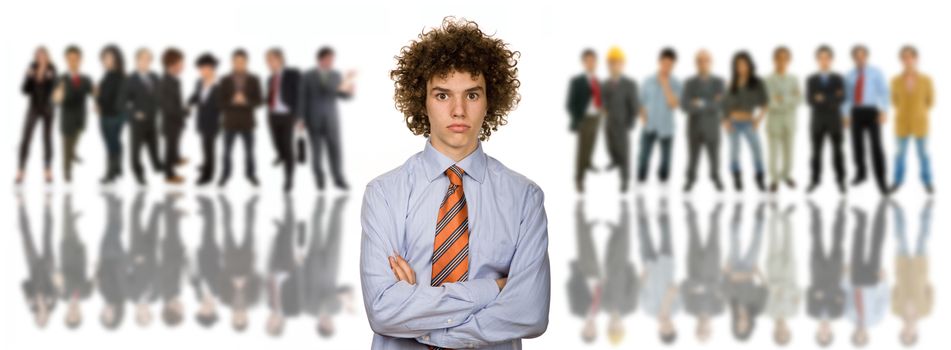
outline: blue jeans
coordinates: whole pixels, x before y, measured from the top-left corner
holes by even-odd
[[[922,182],[926,185],[930,186],[932,182],[929,156],[926,147],[927,137],[921,137],[921,138],[909,136],[907,137],[900,137],[897,139],[898,143],[898,148],[895,161],[894,184],[897,186],[903,184],[905,169],[905,161],[909,140],[913,138],[916,145]]]
[[[121,155],[122,149],[121,132],[127,118],[123,113],[115,116],[104,116],[100,117],[100,126],[108,156],[117,156]]]
[[[740,137],[745,138],[752,152],[755,173],[759,174],[762,173],[764,168],[762,158],[761,142],[758,134],[754,128],[752,121],[731,121],[733,131],[729,133],[730,143],[730,164],[732,172],[740,172],[741,168],[739,159],[740,155]]]

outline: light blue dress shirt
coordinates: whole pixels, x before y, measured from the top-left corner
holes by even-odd
[[[859,68],[857,67],[848,72],[845,78],[845,89],[846,97],[842,107],[842,115],[849,116],[853,107],[873,107],[878,108],[880,112],[886,112],[889,106],[889,101],[890,97],[888,84],[883,74],[878,68],[866,65],[864,68],[864,80],[862,98],[862,102],[856,106],[854,104],[854,94],[859,72]]]
[[[550,299],[550,270],[548,252],[548,234],[543,192],[535,183],[485,154],[480,144],[474,152],[457,163],[434,149],[427,138],[424,150],[412,156],[402,165],[372,180],[366,187],[362,208],[361,279],[364,302],[370,325],[374,332],[372,349],[426,349],[426,345],[453,348],[521,349],[521,339],[537,337],[547,329]],[[438,211],[450,183],[443,171],[455,163],[464,170],[463,187],[468,206],[469,244],[469,280],[431,288],[432,257]],[[387,260],[395,252],[405,258],[416,273],[417,283],[397,282]],[[500,292],[495,279],[508,277],[506,285]]]
[[[674,113],[677,108],[670,108],[657,74],[656,73],[646,79],[641,90],[640,100],[646,111],[647,115],[647,119],[645,127],[645,132],[655,132],[660,137],[665,138],[673,136],[675,126]],[[679,99],[682,92],[682,86],[679,80],[671,76],[669,81],[672,92]]]

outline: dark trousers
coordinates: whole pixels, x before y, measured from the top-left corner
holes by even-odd
[[[44,108],[38,108],[30,107],[27,112],[25,123],[22,131],[21,142],[19,149],[19,170],[25,169],[26,163],[28,157],[34,129],[37,123],[42,123],[44,159],[44,168],[49,169],[51,165],[53,153],[52,148],[52,121],[53,123],[52,109],[48,107]]]
[[[77,159],[76,154],[76,147],[80,138],[82,131],[76,131],[70,134],[62,134],[63,158],[63,165],[64,177],[67,181],[71,181],[71,172],[73,163],[75,163]]]
[[[272,114],[269,114],[269,126],[273,143],[279,159],[282,161],[285,175],[285,181],[289,183],[292,181],[295,167],[294,146],[294,129],[296,122],[296,118],[289,114]]]
[[[244,145],[245,165],[246,176],[249,178],[256,178],[254,154],[254,139],[252,130],[237,131],[233,130],[227,130],[224,135],[223,174],[222,172],[221,181],[224,182],[230,178],[232,166],[231,157],[235,138],[240,137]]]
[[[851,281],[854,286],[871,286],[877,284],[880,280],[880,276],[882,260],[882,252],[886,222],[885,217],[885,205],[879,204],[874,217],[871,229],[872,233],[872,237],[868,248],[866,248],[866,229],[867,225],[865,212],[860,209],[853,209],[856,222],[855,233],[853,238],[853,242],[851,262]]]
[[[659,143],[661,156],[660,165],[658,171],[659,180],[663,182],[668,179],[671,159],[672,136],[664,137],[658,136],[656,132],[650,132],[644,131],[641,137],[639,158],[638,167],[638,181],[645,181],[647,178],[649,165],[655,143]]]
[[[843,132],[841,125],[813,125],[810,136],[812,149],[811,160],[812,183],[819,183],[821,179],[822,169],[823,148],[826,138],[832,148],[832,152],[833,168],[838,182],[844,182],[846,177],[843,152],[842,150]]]
[[[213,178],[215,170],[215,164],[216,142],[218,134],[218,131],[204,131],[200,133],[200,138],[203,157],[201,165],[199,167],[199,181],[204,182],[209,181]]]
[[[144,170],[141,159],[141,153],[144,147],[146,151],[153,168],[160,171],[164,171],[164,167],[159,154],[158,131],[153,122],[147,122],[133,121],[131,124],[130,140],[131,146],[130,154],[131,156],[131,164],[133,172],[137,177],[142,177]]]
[[[887,188],[886,181],[886,170],[885,157],[882,145],[880,124],[878,122],[879,110],[873,107],[857,107],[852,109],[852,122],[851,131],[853,150],[853,158],[855,165],[855,175],[856,179],[864,179],[866,176],[866,141],[865,136],[868,135],[868,146],[870,149],[874,174],[877,183],[880,190],[884,192]]]
[[[575,179],[578,184],[583,183],[585,173],[592,165],[592,156],[597,135],[600,117],[589,116],[585,116],[579,125],[577,130],[578,138],[578,147],[577,151]]]
[[[181,159],[180,150],[180,140],[182,132],[182,128],[173,127],[163,128],[163,136],[165,140],[165,174],[166,178],[173,178],[177,176],[175,169]]]
[[[317,182],[319,186],[323,184],[324,178],[322,163],[322,149],[325,145],[326,147],[330,165],[331,174],[335,183],[344,184],[345,180],[342,170],[342,162],[339,131],[335,128],[322,127],[309,129],[309,136],[311,147],[312,160],[313,171]]]
[[[100,127],[108,159],[107,174],[117,174],[121,172],[121,160],[122,146],[121,137],[122,129],[126,121],[126,115],[119,114],[114,116],[104,116],[100,117]]]
[[[688,135],[688,161],[686,177],[687,182],[694,182],[696,179],[698,162],[699,164],[701,150],[705,149],[707,154],[710,179],[715,181],[719,181],[719,168],[720,164],[719,149],[720,142],[718,137],[700,134]],[[719,133],[719,128],[712,131]]]

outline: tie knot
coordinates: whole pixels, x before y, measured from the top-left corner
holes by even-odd
[[[451,183],[452,184],[458,186],[462,186],[462,177],[464,173],[464,170],[456,165],[452,165],[452,166],[448,168],[445,172]]]

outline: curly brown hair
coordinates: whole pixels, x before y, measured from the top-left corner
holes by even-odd
[[[517,63],[520,53],[508,49],[507,43],[483,32],[475,22],[464,19],[445,17],[441,26],[420,34],[417,40],[402,48],[396,57],[397,67],[389,73],[394,82],[395,90],[394,100],[396,108],[403,113],[408,128],[416,135],[429,136],[431,129],[425,106],[427,82],[435,76],[443,78],[453,71],[467,72],[475,77],[482,75],[486,81],[487,110],[479,136],[480,140],[487,140],[493,131],[498,131],[498,126],[507,124],[506,116],[520,101]]]

